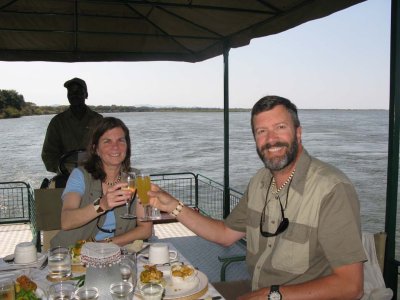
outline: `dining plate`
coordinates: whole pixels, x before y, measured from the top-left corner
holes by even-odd
[[[165,293],[163,299],[168,300],[183,300],[196,299],[200,297],[206,293],[208,289],[208,279],[206,275],[200,271],[197,271],[197,275],[193,280],[186,284],[174,284],[171,279],[171,275],[166,272],[164,273],[164,277],[166,282],[165,289]],[[135,295],[140,296],[139,284],[135,291]]]

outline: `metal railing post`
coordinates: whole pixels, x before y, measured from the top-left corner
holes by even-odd
[[[223,51],[224,67],[224,193],[223,214],[223,218],[226,218],[230,212],[230,196],[229,185],[230,187],[229,178],[229,61],[228,56],[229,58],[229,53],[230,47],[225,46]]]
[[[400,0],[392,0],[391,31],[390,66],[390,93],[389,116],[389,131],[388,154],[387,185],[385,224],[385,230],[387,234],[387,241],[385,254],[384,273],[384,277],[386,285],[393,290],[394,295],[393,299],[397,299],[398,267],[395,259],[396,229],[398,191],[399,154],[400,103],[400,60],[398,54],[400,50]]]

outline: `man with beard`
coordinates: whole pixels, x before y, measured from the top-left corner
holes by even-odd
[[[244,196],[225,221],[211,219],[195,212],[155,185],[149,193],[151,205],[171,213],[182,223],[198,235],[227,247],[245,236],[247,240],[247,250],[246,261],[253,277],[247,288],[250,292],[243,294],[243,290],[237,290],[244,285],[229,281],[222,292],[226,299],[315,299],[360,299],[363,293],[363,263],[366,259],[361,240],[359,205],[357,194],[351,182],[342,172],[330,165],[310,156],[303,146],[301,140],[302,132],[296,106],[286,99],[278,96],[266,96],[258,101],[252,109],[251,124],[258,154],[265,165],[250,181]]]
[[[94,128],[98,121],[102,119],[101,115],[93,111],[84,103],[88,96],[87,87],[85,81],[79,78],[74,78],[65,82],[63,86],[67,88],[67,95],[70,105],[67,110],[54,116],[51,120],[48,126],[42,150],[41,156],[47,170],[48,171],[57,173],[59,161],[62,155],[71,151],[85,149],[89,141],[90,131]]]

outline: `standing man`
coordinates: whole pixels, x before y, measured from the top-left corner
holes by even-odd
[[[89,141],[90,133],[93,128],[102,117],[101,115],[91,110],[84,102],[88,97],[87,87],[85,81],[79,78],[74,78],[65,82],[64,85],[68,91],[67,95],[70,105],[69,109],[53,117],[48,126],[41,154],[45,166],[48,171],[57,173],[59,161],[62,155],[74,150],[85,149]]]
[[[363,263],[366,259],[361,240],[361,235],[358,197],[352,183],[340,170],[309,155],[302,145],[302,132],[296,106],[287,99],[276,96],[268,96],[261,99],[254,105],[251,115],[251,124],[258,154],[265,166],[250,181],[243,197],[225,221],[214,220],[195,212],[155,185],[152,188],[150,204],[175,216],[182,223],[198,235],[227,247],[245,236],[247,240],[247,252],[246,259],[252,278],[248,285],[248,293],[238,292],[238,284],[228,282],[230,295],[224,295],[228,299],[236,298],[241,299],[269,299],[273,300],[308,299],[360,299],[363,294]]]

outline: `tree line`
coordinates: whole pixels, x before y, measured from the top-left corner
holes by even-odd
[[[24,116],[51,114],[57,114],[67,109],[70,105],[50,106],[38,106],[34,103],[30,102],[25,102],[23,95],[14,90],[0,90],[0,119],[9,118],[18,118]],[[97,106],[89,106],[90,108],[99,113],[124,112],[141,112],[164,111],[193,111],[216,112],[223,110],[219,108],[197,108],[165,107],[159,108],[148,106],[124,106],[112,105],[108,106],[101,105]],[[231,111],[245,111],[248,109],[242,109],[231,109]]]

